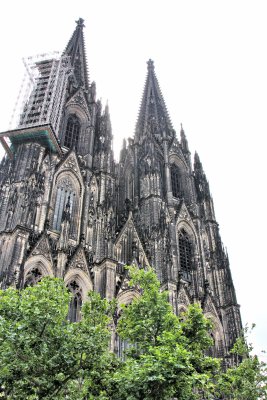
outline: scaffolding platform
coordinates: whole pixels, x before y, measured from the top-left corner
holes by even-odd
[[[13,158],[17,148],[21,143],[35,142],[39,143],[50,151],[62,155],[62,151],[57,137],[52,126],[49,124],[46,124],[37,126],[34,127],[20,128],[3,132],[0,133],[0,139],[1,143],[9,157]]]

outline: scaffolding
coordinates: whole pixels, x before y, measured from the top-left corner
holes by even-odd
[[[10,128],[15,128],[19,129],[35,127],[50,124],[58,137],[60,121],[64,104],[68,79],[69,76],[72,71],[69,57],[64,55],[62,56],[58,53],[50,53],[28,58],[23,60],[25,68],[25,74],[12,116],[12,120]]]
[[[33,57],[29,57],[23,60],[25,68],[25,72],[21,87],[16,102],[8,131],[4,132],[0,132],[0,142],[3,146],[8,156],[12,158],[18,146],[22,143],[29,141],[37,141],[52,151],[61,154],[61,148],[58,140],[61,118],[66,97],[68,78],[72,72],[70,57],[56,52],[48,54],[43,54]]]

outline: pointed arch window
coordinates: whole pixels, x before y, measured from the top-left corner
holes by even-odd
[[[63,216],[69,221],[69,239],[77,240],[78,233],[79,229],[80,217],[80,184],[78,180],[70,173],[64,173],[60,175],[53,191],[53,198],[52,202],[54,211],[50,221],[52,229],[60,233]]]
[[[174,164],[175,163],[171,164],[171,176],[172,192],[174,197],[179,197],[179,195],[181,191],[181,180],[179,168]]]
[[[78,232],[79,220],[79,189],[76,184],[74,179],[70,176],[64,174],[58,181],[54,190],[54,198],[53,202],[54,206],[54,213],[51,221],[52,229],[58,232],[61,230],[61,225],[64,214],[66,215],[66,210],[68,213],[68,219],[70,223],[70,238],[76,240]]]
[[[192,245],[189,236],[185,230],[182,228],[179,232],[179,240],[178,238],[179,246],[180,266],[183,278],[189,281],[191,280],[192,257]]]
[[[76,280],[72,280],[67,286],[68,289],[72,295],[72,298],[70,302],[69,307],[68,318],[70,322],[76,322],[80,321],[81,317],[82,299],[82,290]]]
[[[60,231],[62,219],[65,208],[68,202],[70,216],[72,215],[72,211],[75,197],[75,193],[71,185],[68,185],[64,184],[57,187],[56,201],[55,205],[55,209],[53,221],[53,229],[57,231]]]
[[[41,271],[39,267],[33,267],[28,273],[25,279],[24,288],[35,285],[39,282],[40,282],[43,276]]]
[[[64,146],[71,148],[77,149],[79,138],[81,126],[80,122],[77,116],[75,115],[70,115],[68,119],[67,124],[64,140]]]

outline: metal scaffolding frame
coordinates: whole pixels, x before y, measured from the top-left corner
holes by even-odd
[[[68,78],[72,70],[69,57],[65,55],[61,55],[55,52],[51,54],[43,54],[33,57],[29,57],[23,60],[26,72],[21,87],[13,114],[13,121],[16,117],[16,128],[27,128],[50,124],[58,137],[60,121],[64,104]]]

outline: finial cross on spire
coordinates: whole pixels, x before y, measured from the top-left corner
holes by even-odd
[[[148,71],[152,70],[150,71],[154,70],[154,61],[150,59],[147,61],[148,69]]]
[[[84,19],[80,18],[76,21],[75,22],[77,23],[78,27],[84,28],[82,27],[86,26],[84,24]]]

